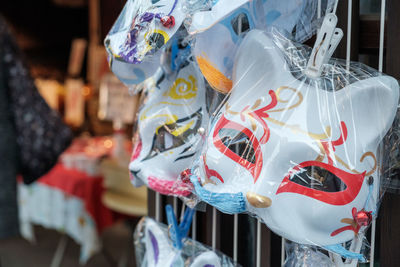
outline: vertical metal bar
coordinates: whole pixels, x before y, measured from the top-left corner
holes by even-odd
[[[370,267],[373,267],[374,265],[374,261],[375,245],[375,241],[376,225],[376,220],[374,219],[372,223],[371,234],[371,241],[370,258]]]
[[[212,247],[215,251],[216,247],[216,234],[217,236],[216,230],[217,232],[216,228],[217,212],[215,207],[213,207],[212,220]]]
[[[317,17],[318,19],[321,18],[321,7],[322,9],[321,4],[321,0],[318,0],[317,11]]]
[[[238,214],[234,214],[234,219],[233,240],[234,238],[233,247],[233,258],[234,262],[237,262],[238,250]]]
[[[285,243],[287,241],[283,238],[282,237],[281,246],[281,266],[284,266],[285,260]]]
[[[155,207],[155,213],[156,221],[160,222],[161,216],[161,198],[160,193],[156,192]]]
[[[176,215],[177,217],[178,215],[178,199],[177,197],[173,197],[173,208],[174,212]]]
[[[381,0],[381,5],[380,24],[380,31],[379,50],[379,65],[378,69],[381,73],[383,69],[383,59],[384,41],[384,30],[385,22],[386,4],[386,0]]]
[[[197,233],[197,212],[195,212],[193,216],[192,225],[192,239],[195,240],[196,240],[197,236],[196,237]]]
[[[352,22],[352,0],[348,0],[348,10],[347,29],[347,34],[346,59],[346,68],[349,73],[350,68],[350,64],[351,48],[351,40]]]
[[[321,17],[321,8],[322,10],[321,4],[321,0],[318,0],[317,5],[317,18],[320,19]],[[318,27],[317,32],[318,35],[320,29]]]
[[[350,70],[351,50],[351,44],[352,24],[352,9],[353,5],[352,0],[348,0],[348,7],[347,26],[347,30],[346,57],[346,65],[347,75],[350,75]],[[337,267],[344,266],[344,264],[341,258],[336,256],[338,255],[334,255],[335,262],[335,266]],[[356,240],[354,238],[352,242],[353,244]],[[344,242],[342,245],[345,246]],[[354,262],[353,260],[352,263]]]
[[[261,223],[258,219],[257,222],[257,233],[256,250],[256,267],[261,267]]]
[[[183,221],[184,216],[186,207],[185,205],[182,205],[181,212],[179,219],[181,221]]]

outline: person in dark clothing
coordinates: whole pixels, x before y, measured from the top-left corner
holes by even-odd
[[[0,173],[0,238],[7,238],[17,235],[19,232],[16,186],[17,171],[18,167],[17,146],[15,128],[11,106],[9,93],[7,87],[3,62],[8,55],[4,54],[3,42],[2,37],[0,37],[0,51],[1,57],[0,70],[0,160],[1,164]],[[4,35],[6,25],[4,24],[0,17],[0,36]]]
[[[19,232],[17,200],[17,175],[21,174],[25,183],[31,183],[51,169],[57,161],[58,157],[70,143],[72,139],[72,131],[64,125],[58,113],[50,108],[39,94],[29,73],[28,69],[25,65],[21,54],[4,19],[0,15],[0,162],[1,166],[0,171],[0,239],[16,236]]]

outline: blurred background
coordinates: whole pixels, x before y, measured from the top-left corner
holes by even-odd
[[[115,126],[115,119],[108,109],[112,101],[136,108],[136,99],[128,94],[128,89],[112,76],[108,68],[106,53],[102,44],[105,37],[126,1],[94,0],[19,0],[1,3],[0,15],[4,17],[19,47],[23,53],[23,58],[40,93],[47,103],[63,117],[65,122],[73,131],[74,139],[66,151],[60,156],[58,164],[47,174],[31,185],[25,185],[19,180],[18,187],[21,237],[13,237],[0,240],[0,267],[26,266],[134,266],[133,229],[138,219],[147,213],[146,189],[135,190],[130,184],[127,168],[131,147],[130,136],[133,118]],[[99,94],[101,83],[106,100],[103,115],[99,114]],[[108,90],[111,86],[129,100],[121,101],[121,96],[108,96]],[[107,181],[106,175],[114,177],[111,182]]]
[[[117,81],[108,68],[106,52],[102,43],[125,3],[121,0],[12,0],[0,4],[0,14],[5,18],[20,48],[36,86],[47,103],[62,116],[64,120],[73,131],[74,139],[69,147],[60,157],[59,161],[51,171],[30,186],[18,182],[18,197],[20,220],[21,236],[0,240],[0,267],[29,266],[135,266],[132,236],[134,226],[140,217],[148,213],[146,188],[134,189],[130,184],[127,168],[131,147],[132,126],[138,101],[135,97],[130,96],[126,87]],[[380,0],[353,0],[353,7],[352,59],[361,61],[378,69]],[[131,107],[132,117],[122,120],[121,114],[115,111],[122,105]],[[348,1],[340,1],[338,15],[346,16]],[[345,58],[345,37],[336,55]],[[270,253],[280,255],[280,246],[270,248]],[[255,220],[249,223],[249,231],[255,231]],[[280,243],[272,233],[268,238],[273,242]],[[270,264],[275,267],[280,259],[276,258]],[[347,25],[338,25],[345,31]],[[346,20],[342,18],[341,23],[347,24]],[[225,220],[222,215],[219,220]]]

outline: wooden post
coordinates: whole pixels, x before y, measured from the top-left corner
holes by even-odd
[[[380,266],[391,267],[399,266],[400,262],[400,254],[398,250],[400,246],[400,195],[391,193],[386,193],[382,202],[380,224],[381,228],[380,251]],[[400,80],[400,17],[398,13],[400,9],[400,1],[396,0],[387,0],[387,26],[386,59],[386,73]]]
[[[97,47],[100,42],[100,11],[99,0],[89,0],[89,39],[88,54],[87,75],[87,79],[90,83],[94,85],[98,83],[96,80],[96,65],[98,61],[96,58],[96,53]]]
[[[338,23],[337,27],[342,28],[344,35],[335,53],[334,57],[344,59],[346,58],[347,31],[348,19],[348,6],[349,0],[340,0],[338,6],[336,14],[338,18]],[[359,0],[352,0],[352,10],[351,33],[351,60],[358,60],[359,48]]]

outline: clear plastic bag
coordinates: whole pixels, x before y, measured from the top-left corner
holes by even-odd
[[[396,80],[360,63],[351,63],[347,72],[345,61],[333,59],[325,65],[321,77],[313,79],[304,74],[311,51],[304,46],[295,44],[274,31],[267,33],[254,29],[247,34],[238,51],[234,63],[233,88],[226,102],[211,121],[205,146],[198,162],[192,169],[191,180],[198,198],[226,213],[248,212],[258,217],[274,232],[289,240],[302,244],[319,246],[349,259],[366,260],[361,251],[366,230],[377,213],[377,206],[382,193],[381,186],[387,178],[382,163],[391,148],[382,142],[391,127],[397,111],[399,96],[399,85]],[[349,247],[342,246],[346,241]]]
[[[137,266],[146,267],[171,266],[178,267],[202,267],[206,266],[225,267],[229,267],[240,266],[233,263],[232,259],[231,259],[219,252],[211,249],[200,243],[188,238],[184,239],[182,251],[174,248],[169,236],[169,232],[167,226],[157,222],[153,219],[144,217],[139,223],[135,230],[134,237]]]
[[[303,245],[291,242],[285,242],[285,249],[287,257],[286,257],[284,265],[286,267],[333,267],[335,266],[329,257],[320,251],[315,247],[307,245]]]
[[[189,32],[199,31],[194,37],[193,54],[202,73],[213,89],[226,94],[232,87],[232,73],[233,61],[236,50],[245,33],[252,29],[259,28],[263,25],[262,4],[258,1],[241,1],[245,3],[232,11],[227,15],[223,16],[227,10],[223,9],[224,13],[222,14],[223,18],[215,24],[206,29],[194,29],[195,25],[200,28],[199,24],[196,20],[198,13],[193,15],[192,25],[190,25]],[[219,1],[218,4],[223,4],[227,5],[226,1]],[[201,14],[207,18],[209,14]]]
[[[385,137],[384,142],[384,146],[383,150],[387,152],[387,153],[383,160],[383,175],[388,178],[383,180],[382,185],[385,191],[400,194],[400,109],[398,109],[396,117],[392,127],[389,132]]]
[[[318,1],[312,0],[304,0],[300,1],[294,0],[280,0],[278,1],[263,1],[264,12],[266,21],[266,29],[273,27],[277,29],[288,38],[297,42],[303,42],[310,38],[315,34],[317,29],[320,27],[321,21],[325,14],[331,11],[334,5],[334,0],[320,0],[321,8],[321,18],[318,18]]]
[[[178,178],[183,171],[189,168],[195,158],[201,150],[204,138],[204,131],[208,124],[209,111],[207,103],[207,90],[201,73],[194,62],[190,58],[190,47],[184,45],[183,38],[172,42],[162,53],[163,63],[154,76],[146,81],[147,88],[143,88],[141,100],[141,106],[138,113],[134,138],[134,147],[130,165],[129,165],[132,183],[136,186],[144,184],[156,191],[166,195],[183,196],[190,195],[192,188],[190,183],[181,182]]]
[[[161,0],[157,1],[147,0],[128,0],[123,10],[105,39],[105,46],[109,55],[109,63],[111,69],[121,81],[128,85],[137,85],[153,75],[156,71],[160,63],[161,51],[179,29],[187,15],[182,11],[182,1],[174,0]]]
[[[311,0],[302,1],[292,0],[247,1],[239,0],[233,1],[229,0],[220,0],[210,4],[210,1],[197,1],[197,3],[201,2],[205,5],[202,10],[197,7],[192,16],[187,26],[189,33],[194,34],[194,44],[193,53],[203,74],[211,86],[216,90],[223,93],[228,93],[232,87],[232,69],[236,51],[238,46],[246,33],[253,29],[260,29],[265,30],[273,26],[286,36],[298,41],[305,41],[313,35],[320,24],[320,20],[317,17],[317,1]],[[322,11],[322,15],[328,10],[332,8],[333,1],[321,1]]]

